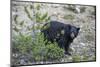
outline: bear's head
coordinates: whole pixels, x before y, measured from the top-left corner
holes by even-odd
[[[74,27],[75,26],[71,27],[70,32],[70,38],[73,39],[76,37],[77,37],[77,36],[79,32],[80,28]]]

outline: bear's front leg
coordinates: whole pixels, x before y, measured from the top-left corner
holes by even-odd
[[[65,47],[65,51],[64,54],[69,55],[71,55],[71,53],[69,53],[68,49],[69,51],[69,47],[71,43],[69,42],[64,44],[66,45],[63,47]]]

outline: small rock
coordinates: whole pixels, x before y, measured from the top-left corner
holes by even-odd
[[[85,46],[85,44],[84,43],[80,43],[80,45]]]

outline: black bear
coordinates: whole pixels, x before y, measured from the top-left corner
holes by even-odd
[[[56,41],[58,43],[59,47],[64,49],[65,50],[65,54],[71,55],[68,51],[70,45],[73,41],[74,38],[77,37],[77,36],[79,32],[80,28],[78,28],[69,24],[65,24],[57,21],[51,21],[50,23],[46,23],[43,27],[41,31],[43,34],[44,32],[44,35],[45,39],[46,39],[51,42],[52,42],[52,43]]]

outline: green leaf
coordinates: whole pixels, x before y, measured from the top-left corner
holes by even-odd
[[[17,32],[20,30],[16,27],[12,28]]]
[[[40,22],[41,20],[41,16],[40,18],[41,15],[38,11],[36,14],[36,22]]]
[[[48,15],[47,11],[41,18],[42,21],[45,20]]]
[[[14,20],[17,25],[18,22],[17,20],[18,16],[18,15],[15,15]]]
[[[50,16],[46,19],[45,20],[47,23],[50,19]]]
[[[24,21],[21,21],[20,23],[21,27],[24,23]]]
[[[24,9],[29,19],[33,21],[33,18],[30,13],[28,9],[28,6],[25,6]]]
[[[40,10],[40,4],[37,4],[36,9],[39,10]]]

